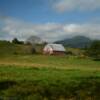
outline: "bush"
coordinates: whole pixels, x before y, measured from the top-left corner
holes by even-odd
[[[12,41],[12,43],[17,44],[24,44],[24,42],[22,41],[20,41],[16,38],[15,37]]]
[[[91,57],[95,60],[100,60],[100,41],[98,40],[99,41],[94,41],[88,49],[87,48],[86,54]]]

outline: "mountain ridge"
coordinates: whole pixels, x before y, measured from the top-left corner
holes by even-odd
[[[93,40],[87,37],[83,36],[75,36],[71,38],[66,38],[62,40],[54,42],[55,43],[63,44],[64,46],[76,48],[84,48],[89,46]]]

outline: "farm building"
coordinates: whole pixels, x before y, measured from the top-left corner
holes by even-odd
[[[61,44],[48,44],[44,47],[43,52],[44,54],[55,55],[65,55],[66,50],[65,49],[63,45]]]

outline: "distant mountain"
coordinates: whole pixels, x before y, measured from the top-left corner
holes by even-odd
[[[63,44],[65,46],[78,48],[82,48],[86,47],[90,45],[92,41],[91,39],[84,36],[76,36],[74,37],[65,39],[60,41],[56,41],[55,43]]]

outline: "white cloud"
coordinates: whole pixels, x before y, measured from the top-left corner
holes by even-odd
[[[72,24],[68,25],[65,25],[64,28],[65,32],[66,30],[66,34],[68,31],[69,34],[74,36],[77,35],[81,35],[89,37],[93,39],[100,39],[100,27],[99,29],[100,25],[100,24]]]
[[[93,11],[99,9],[100,9],[100,0],[59,0],[57,1],[53,4],[53,8],[60,12],[68,11],[72,11],[76,10],[81,11]]]
[[[38,36],[45,40],[49,41],[49,42],[62,39],[65,38],[71,37],[72,36],[81,35],[89,37],[94,39],[97,38],[95,39],[100,39],[100,24],[96,24],[95,22],[95,24],[91,23],[81,24],[76,23],[70,24],[65,24],[53,23],[37,24],[32,24],[23,22],[13,19],[8,18],[4,20],[4,24],[1,30],[4,35],[3,36],[9,39],[16,37],[20,39],[24,39],[24,40],[31,36],[32,35]],[[3,38],[2,36],[1,38]]]

